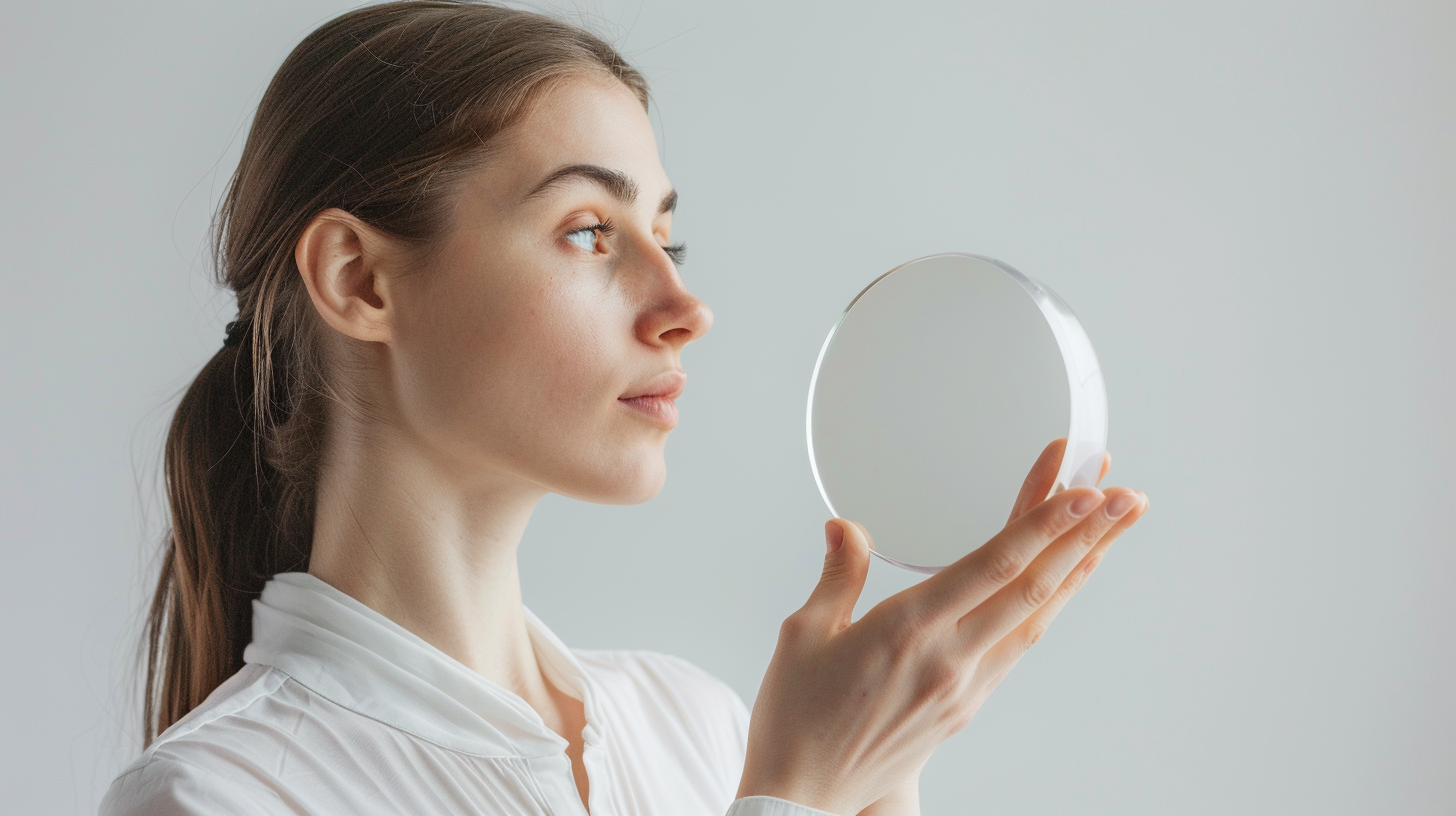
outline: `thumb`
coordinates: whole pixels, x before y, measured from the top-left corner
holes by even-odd
[[[844,625],[848,624],[865,583],[870,561],[870,539],[863,527],[846,519],[835,518],[825,524],[826,552],[824,565],[820,580],[805,606],[814,617]]]

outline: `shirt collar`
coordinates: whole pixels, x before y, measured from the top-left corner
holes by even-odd
[[[361,602],[306,571],[273,575],[253,604],[252,640],[243,651],[244,662],[274,666],[317,694],[341,706],[453,750],[479,755],[525,757],[559,755],[569,743],[546,726],[538,713],[517,694],[494,683]],[[595,700],[595,690],[579,660],[529,609],[525,609],[526,628],[544,674],[559,689],[583,701],[587,722],[598,734],[603,730]]]

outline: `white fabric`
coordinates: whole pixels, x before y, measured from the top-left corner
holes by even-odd
[[[562,739],[521,697],[485,678],[353,598],[306,572],[274,575],[253,605],[253,639],[244,652],[245,666],[160,736],[113,781],[99,809],[103,816],[298,816],[355,816],[380,815],[586,816]],[[589,780],[590,816],[826,816],[825,812],[768,796],[734,798],[743,766],[749,711],[731,687],[684,659],[649,651],[569,649],[527,608],[528,633],[549,682],[584,703],[583,762]]]

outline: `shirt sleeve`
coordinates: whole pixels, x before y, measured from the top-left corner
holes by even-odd
[[[146,764],[124,773],[113,781],[99,807],[99,816],[295,816],[296,812],[288,807],[278,795],[266,787],[211,773],[189,763],[170,758],[153,757]]]
[[[725,816],[839,816],[834,814],[775,797],[756,795],[737,799],[730,806]]]

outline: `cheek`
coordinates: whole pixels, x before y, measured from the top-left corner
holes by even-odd
[[[518,470],[548,470],[563,478],[563,469],[592,467],[612,458],[612,426],[616,397],[630,371],[623,356],[626,341],[630,340],[630,324],[623,307],[609,291],[594,291],[567,278],[544,275],[536,280],[504,280],[492,285],[435,285],[416,314],[424,315],[402,340],[399,390],[406,421],[438,449],[483,465],[482,459]]]
[[[493,389],[507,388],[520,399],[521,420],[558,433],[569,431],[600,411],[608,394],[622,367],[615,357],[620,348],[615,315],[606,303],[585,301],[576,291],[556,291],[533,301],[531,306],[515,316],[515,320],[502,320],[503,333],[492,332],[488,346],[512,362],[503,382],[492,385]]]

